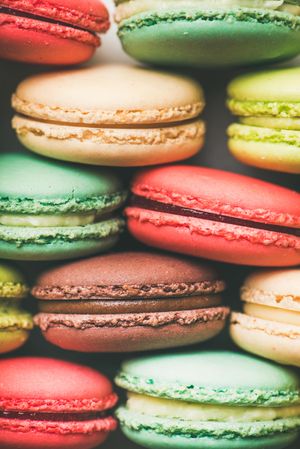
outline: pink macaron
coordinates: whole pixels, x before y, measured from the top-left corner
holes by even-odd
[[[108,12],[103,3],[99,0],[0,0],[0,58],[36,64],[67,65],[82,63],[91,58],[96,48],[100,45],[100,41],[96,33],[106,31],[109,27],[109,21]]]
[[[116,420],[106,412],[116,404],[117,398],[108,379],[98,372],[90,368],[60,360],[34,357],[23,357],[19,358],[6,359],[0,360],[0,449],[90,449],[96,447],[104,441],[110,432],[116,428]]]
[[[260,266],[292,266],[300,263],[300,194],[285,188],[256,179],[232,173],[208,168],[189,166],[166,166],[141,171],[135,176],[132,187],[133,197],[130,205],[126,210],[129,231],[139,240],[151,246],[204,258],[237,264]]]

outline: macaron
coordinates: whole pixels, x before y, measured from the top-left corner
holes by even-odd
[[[124,362],[116,379],[116,384],[128,391],[128,402],[117,410],[117,415],[120,421],[122,430],[129,439],[144,447],[154,449],[280,449],[288,446],[297,439],[300,425],[300,380],[298,375],[288,369],[254,357],[225,351],[189,352],[143,357]]]
[[[5,259],[26,260],[55,260],[73,258],[108,250],[116,243],[124,224],[121,218],[114,216],[113,212],[124,203],[126,194],[117,176],[108,170],[86,167],[54,161],[27,154],[10,153],[0,155],[0,257]]]
[[[261,266],[292,266],[300,263],[300,194],[282,187],[238,174],[203,167],[178,165],[161,167],[140,171],[133,180],[131,204],[125,209],[129,230],[134,237],[148,245],[176,252],[214,260],[238,264]]]
[[[119,29],[118,33],[124,49],[130,56],[142,62],[169,66],[175,66],[208,67],[212,68],[270,63],[293,57],[300,53],[299,41],[300,37],[300,7],[295,5],[296,1],[270,0],[144,0],[114,0],[117,6],[116,13],[116,19]]]
[[[33,321],[31,315],[20,308],[21,299],[25,298],[29,291],[29,287],[27,286],[23,277],[19,271],[12,267],[6,264],[0,263],[0,353],[5,353],[17,349],[25,343],[29,336],[30,331],[33,327]]]
[[[1,381],[0,386],[0,449],[91,449],[101,444],[116,427],[116,420],[109,414],[109,410],[116,405],[117,395],[113,392],[111,382],[103,375],[93,369],[65,361],[38,357],[22,357],[0,360]]]
[[[187,77],[151,70],[141,67],[114,65],[95,66],[78,70],[41,74],[30,77],[19,84],[12,99],[12,104],[17,114],[13,120],[13,126],[21,143],[30,150],[52,158],[88,164],[110,166],[142,166],[158,164],[186,159],[196,154],[203,147],[205,128],[204,123],[199,117],[205,103],[202,89],[198,83]]]
[[[0,58],[12,60],[26,63],[60,65],[68,65],[82,63],[90,59],[100,44],[100,40],[96,33],[108,31],[109,25],[108,12],[104,4],[99,0],[4,0],[0,0]]]
[[[41,329],[46,339],[50,342],[66,349],[88,352],[120,352],[141,351],[188,345],[210,339],[216,335],[224,328],[229,309],[223,306],[221,295],[225,285],[213,268],[195,260],[158,253],[134,252],[124,252],[100,256],[71,263],[51,270],[41,275],[31,293],[39,300],[39,313],[35,318],[35,322]]]
[[[243,313],[233,312],[231,319],[230,333],[235,343],[242,348],[250,352],[283,364],[294,365],[300,368],[300,268],[295,269],[265,270],[252,273],[245,281],[241,289],[241,298],[244,303],[243,308]]]
[[[295,174],[300,174],[300,110],[299,106],[300,98],[300,68],[281,69],[247,74],[234,79],[229,85],[228,90],[229,99],[228,106],[232,113],[238,116],[239,120],[228,128],[229,139],[228,143],[229,149],[233,156],[243,163],[260,168]]]

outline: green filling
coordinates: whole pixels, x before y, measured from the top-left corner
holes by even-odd
[[[272,23],[273,26],[287,27],[293,30],[300,30],[300,17],[289,14],[273,11],[262,11],[250,9],[236,10],[229,11],[225,10],[216,11],[192,9],[188,11],[174,11],[168,12],[161,10],[141,14],[123,21],[119,29],[119,36],[122,37],[127,33],[140,28],[152,26],[163,23],[170,24],[175,21],[186,21],[190,22],[201,21],[227,21],[232,24],[235,22],[240,22],[257,23],[266,25]]]
[[[292,102],[260,101],[243,101],[235,99],[229,99],[227,102],[227,106],[233,114],[243,116],[272,116],[286,118],[300,117],[300,102],[290,103]]]
[[[232,139],[241,139],[247,141],[265,142],[268,143],[280,144],[284,143],[290,145],[300,147],[300,131],[283,130],[279,130],[236,124],[231,124],[228,129],[228,136]]]
[[[0,282],[0,298],[22,298],[26,296],[29,291],[29,289],[26,285],[21,283],[7,282]]]
[[[123,229],[125,224],[123,218],[113,218],[108,220],[84,226],[70,227],[38,228],[29,228],[0,226],[0,240],[13,243],[18,247],[20,247],[25,244],[32,243],[40,245],[44,245],[58,241],[62,241],[71,242],[81,240],[97,240],[119,234]]]
[[[288,432],[299,429],[300,425],[300,417],[287,418],[270,421],[235,423],[235,422],[197,421],[191,421],[168,418],[162,418],[134,412],[130,411],[124,407],[120,407],[116,413],[121,425],[125,426],[135,431],[148,430],[161,434],[170,436],[174,436],[178,435],[190,438],[211,437],[218,438],[235,439],[238,437],[245,438],[269,436],[272,434]]]
[[[31,314],[28,313],[20,309],[14,305],[9,305],[8,303],[1,301],[0,304],[0,329],[11,330],[19,329],[30,330],[33,328],[33,320]]]
[[[20,213],[37,215],[40,214],[62,214],[67,213],[90,212],[94,211],[96,212],[107,213],[121,206],[122,203],[126,200],[127,192],[123,191],[110,194],[85,198],[79,198],[73,197],[65,199],[60,198],[56,199],[42,199],[22,198],[0,197],[0,212],[11,213]]]

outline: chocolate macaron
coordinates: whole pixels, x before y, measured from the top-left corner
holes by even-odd
[[[218,276],[214,269],[195,260],[158,253],[134,252],[123,252],[77,261],[51,270],[41,275],[32,291],[33,296],[39,299],[39,313],[35,318],[35,322],[40,328],[48,341],[62,348],[85,352],[123,352],[140,351],[188,345],[212,338],[223,329],[229,309],[221,304],[221,293],[226,286]]]

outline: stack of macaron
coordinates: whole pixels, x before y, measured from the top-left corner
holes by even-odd
[[[0,354],[21,348],[21,357],[0,359],[0,449],[90,449],[98,447],[117,426],[117,418],[125,436],[139,446],[154,449],[282,449],[298,441],[300,431],[300,267],[300,192],[263,180],[185,161],[203,150],[207,124],[202,120],[206,94],[199,83],[187,74],[187,67],[217,69],[273,63],[300,55],[300,3],[293,0],[116,0],[115,19],[123,49],[137,61],[167,68],[176,67],[177,73],[141,65],[95,64],[54,70],[36,70],[16,86],[11,102],[14,113],[11,126],[24,150],[0,152]],[[300,175],[300,69],[295,67],[244,74],[229,83],[227,106],[240,120],[228,128],[230,152],[236,159],[253,167]],[[101,42],[97,34],[108,31],[110,23],[106,0],[0,0],[0,59],[48,66],[70,66],[88,62]],[[96,369],[67,361],[71,352],[79,361],[85,352],[87,363],[110,375],[114,369],[103,353],[144,354],[123,362],[114,383],[128,392],[128,400],[114,411],[118,399],[110,380]],[[244,310],[231,312],[224,299],[234,280],[224,273],[237,272],[240,265],[247,274],[240,291]],[[39,343],[49,354],[58,350],[59,359],[34,356]],[[34,325],[31,347],[25,344]],[[25,306],[30,292],[35,304]],[[30,286],[19,271],[29,274]],[[128,448],[117,441],[114,446]]]

